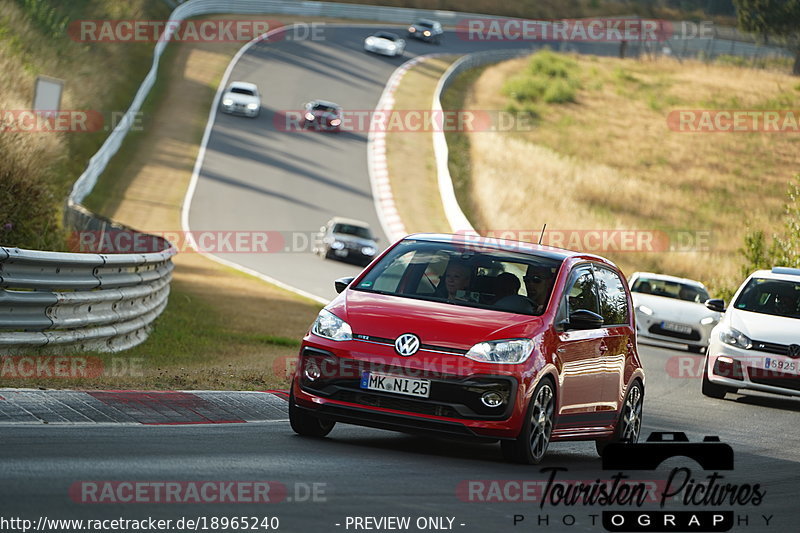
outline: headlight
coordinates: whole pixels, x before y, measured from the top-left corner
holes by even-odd
[[[330,246],[332,249],[339,250],[343,249],[346,246],[341,242],[337,241],[333,241]]]
[[[368,37],[365,42],[368,46],[373,46],[375,43],[375,39],[372,37]]]
[[[330,121],[330,125],[333,126],[338,126],[341,124],[341,120],[339,119],[334,119]]]
[[[481,362],[488,362],[506,364],[515,364],[524,362],[528,359],[533,349],[533,341],[529,339],[509,339],[503,340],[482,342],[475,345],[467,352],[466,357]]]
[[[734,346],[746,349],[750,349],[752,346],[752,341],[747,336],[735,329],[732,328],[720,331],[720,340],[725,343]]]
[[[305,119],[311,121],[312,121],[315,119],[315,115],[313,113],[309,112],[308,111],[305,115]]]
[[[642,305],[639,305],[637,309],[646,315],[651,316],[654,314],[654,311],[650,308],[646,306]]]
[[[424,31],[423,33],[426,37],[431,35],[431,32],[429,31]]]
[[[254,110],[258,109],[259,105],[256,103],[251,103],[247,104],[247,109],[252,110]]]
[[[390,50],[394,50],[398,47],[394,44],[389,44],[387,48]]]
[[[409,33],[413,33],[416,32],[416,27],[415,29],[412,25],[412,27],[409,27],[408,31]]]
[[[708,316],[701,319],[700,324],[703,325],[707,325],[711,324],[715,322],[715,317],[711,316]]]
[[[222,102],[224,106],[232,106],[233,104],[233,100],[229,98],[225,98]]]
[[[361,250],[362,254],[365,255],[371,256],[375,255],[376,251],[376,249],[372,247],[362,247]]]
[[[312,327],[312,333],[321,337],[336,341],[344,341],[352,339],[352,330],[349,324],[325,309],[321,310]]]

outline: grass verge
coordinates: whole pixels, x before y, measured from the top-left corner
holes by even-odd
[[[647,253],[596,250],[616,261],[625,271],[652,270],[703,280],[714,290],[723,291],[740,283],[741,246],[748,227],[768,231],[781,221],[788,181],[796,174],[800,140],[796,133],[692,133],[676,130],[668,120],[671,112],[686,110],[792,110],[800,106],[800,92],[795,79],[786,74],[724,65],[662,59],[652,62],[575,55],[568,60],[576,65],[574,102],[549,103],[543,98],[525,102],[535,110],[531,128],[520,128],[504,133],[469,133],[469,161],[459,164],[469,175],[458,179],[468,180],[468,216],[481,232],[537,229],[547,222],[550,230],[606,230],[627,229],[665,232],[671,239],[668,247]],[[466,109],[514,110],[520,103],[508,90],[509,80],[532,68],[529,57],[497,64],[482,71],[472,84],[453,87],[463,95]],[[463,152],[452,150],[451,154],[465,157]],[[516,108],[530,118],[531,111]]]
[[[451,231],[444,212],[438,186],[436,164],[434,156],[431,131],[427,127],[419,131],[404,130],[387,132],[386,139],[387,162],[392,191],[396,205],[408,233],[425,232],[443,232],[447,233]],[[430,110],[433,93],[440,78],[456,57],[446,57],[429,59],[417,65],[406,73],[396,90],[394,109],[398,111],[407,110],[425,111]]]

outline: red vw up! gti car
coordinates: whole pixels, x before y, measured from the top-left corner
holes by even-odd
[[[610,441],[638,441],[644,394],[644,373],[638,357],[631,298],[625,278],[613,263],[597,256],[524,243],[449,235],[417,234],[398,241],[355,278],[336,280],[339,295],[321,311],[303,341],[291,388],[289,408],[291,426],[300,436],[323,437],[339,422],[406,432],[427,432],[500,441],[504,456],[511,461],[533,464],[540,463],[551,440],[595,440],[599,453]]]

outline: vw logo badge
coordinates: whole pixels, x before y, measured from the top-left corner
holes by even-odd
[[[789,357],[796,358],[800,357],[800,345],[796,344],[792,344],[788,346],[788,353]]]
[[[398,337],[395,342],[395,349],[399,355],[406,357],[411,356],[419,350],[420,346],[420,338],[411,333],[406,333]]]

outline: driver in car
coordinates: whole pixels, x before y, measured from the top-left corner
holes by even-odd
[[[555,273],[552,268],[540,265],[529,265],[523,279],[526,289],[528,298],[533,302],[535,314],[540,314],[544,312],[548,297],[552,289],[555,279]]]

